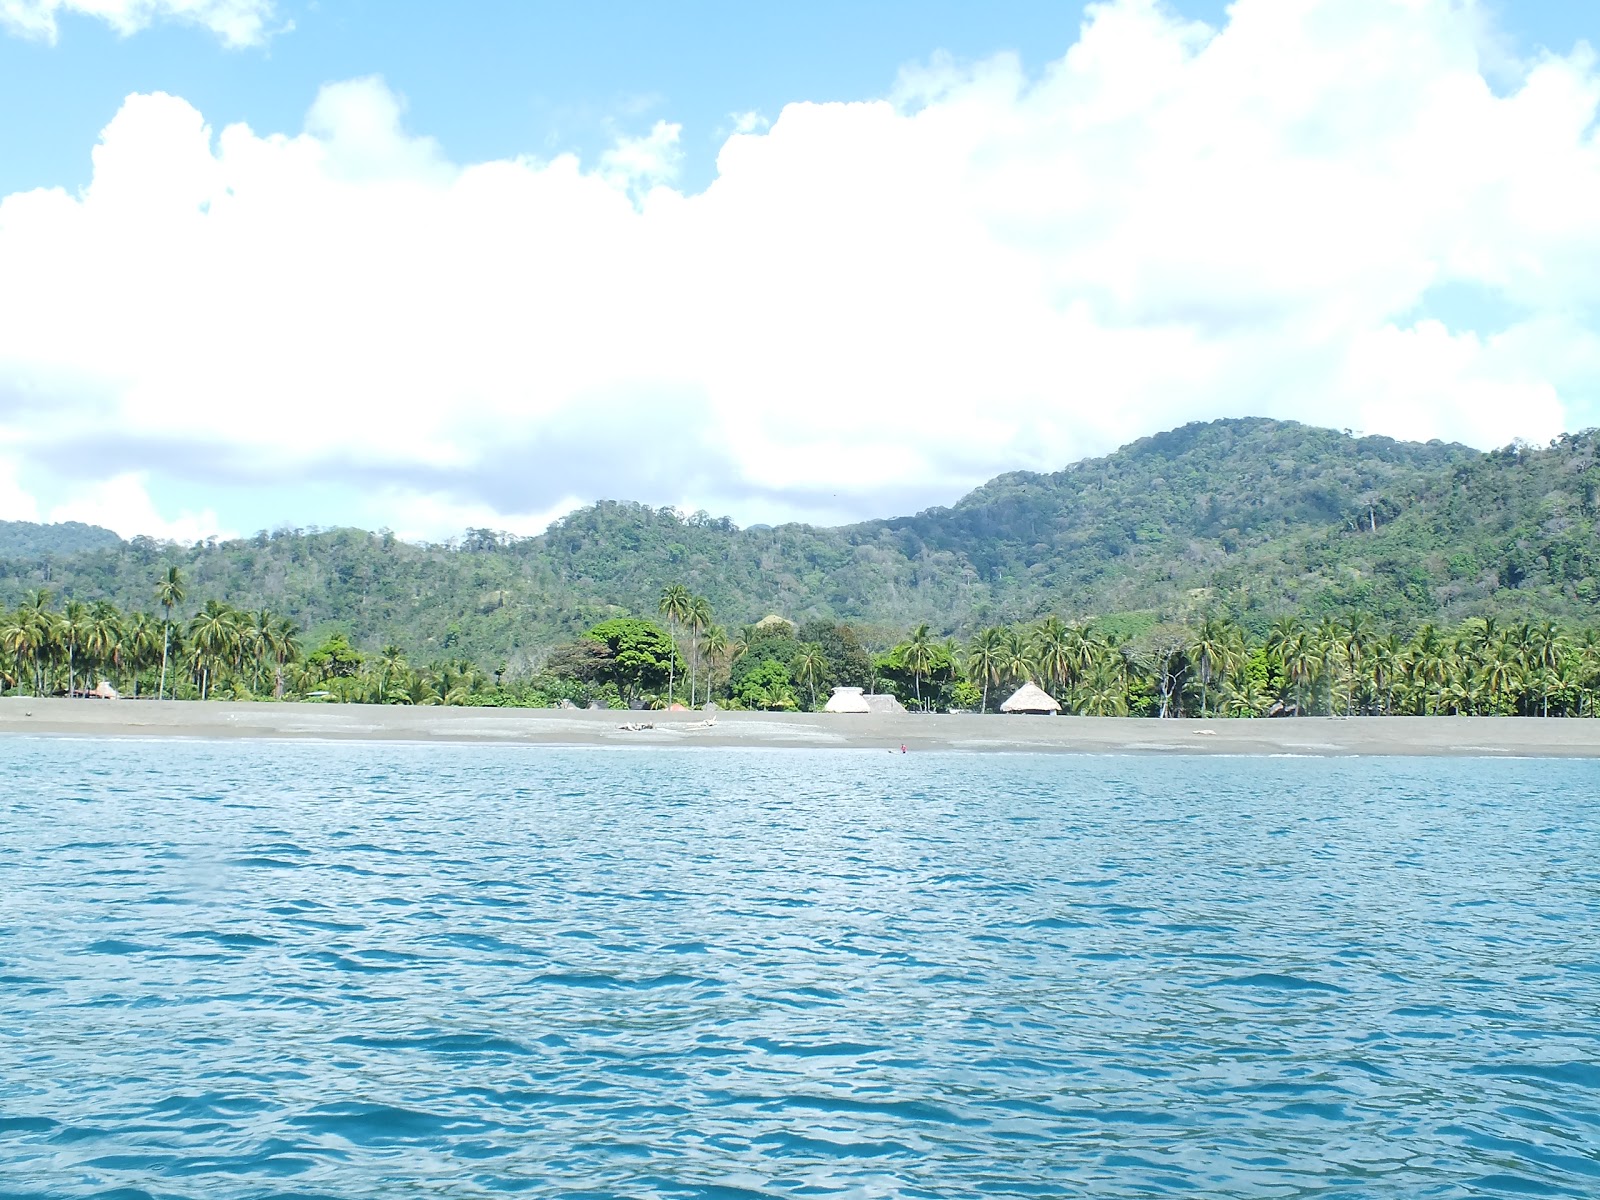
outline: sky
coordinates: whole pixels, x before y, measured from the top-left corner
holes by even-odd
[[[0,0],[0,519],[77,520],[184,542],[266,528],[353,525],[438,540],[475,526],[531,535],[577,505],[612,497],[759,522],[842,522],[942,505],[1009,469],[1050,470],[1188,421],[1251,414],[1486,448],[1600,424],[1600,6],[1568,0],[1115,0],[1075,2],[550,3],[509,0]]]

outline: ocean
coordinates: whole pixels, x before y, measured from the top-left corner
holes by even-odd
[[[4,1198],[705,1197],[1506,1197],[1600,1195],[1600,762],[1126,757],[12,738],[0,742],[0,1190]]]

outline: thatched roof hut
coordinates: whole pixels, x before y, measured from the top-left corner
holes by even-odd
[[[894,714],[908,712],[902,703],[893,694],[867,694],[863,698],[867,704],[870,712],[874,714]]]
[[[871,708],[863,694],[864,689],[860,687],[835,687],[824,709],[828,713],[852,713],[867,714],[871,712]]]
[[[1061,704],[1031,681],[1026,683],[1001,705],[1001,713],[1024,714],[1051,714],[1060,713]]]

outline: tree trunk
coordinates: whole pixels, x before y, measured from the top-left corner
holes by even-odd
[[[164,625],[164,638],[160,677],[158,689],[158,700],[164,699],[164,689],[167,670],[170,641],[170,620]]]

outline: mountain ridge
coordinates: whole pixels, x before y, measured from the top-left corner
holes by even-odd
[[[1268,418],[1237,418],[1188,424],[1053,472],[1008,472],[943,507],[831,528],[800,524],[742,529],[725,519],[608,500],[574,511],[536,537],[514,538],[474,529],[454,544],[415,544],[363,530],[282,531],[224,543],[179,548],[141,539],[66,554],[0,555],[0,600],[14,604],[25,587],[42,586],[146,609],[157,567],[176,562],[194,581],[191,596],[273,608],[312,627],[339,626],[368,645],[392,637],[415,653],[460,652],[488,661],[531,654],[589,622],[624,611],[652,612],[662,584],[678,581],[707,596],[722,621],[735,626],[770,613],[851,620],[887,633],[921,620],[952,632],[1053,611],[1069,617],[1140,611],[1178,619],[1210,607],[1256,625],[1285,610],[1366,611],[1389,623],[1514,610],[1586,618],[1600,597],[1596,557],[1597,442],[1594,432],[1566,435],[1545,448],[1515,446],[1485,453],[1457,444],[1368,437]]]

